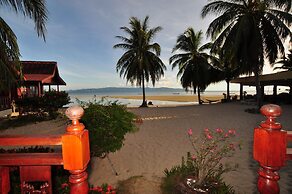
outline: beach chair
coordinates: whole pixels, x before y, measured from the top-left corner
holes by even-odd
[[[204,104],[208,104],[220,102],[220,100],[216,100],[204,99],[206,100],[201,99],[201,103]]]

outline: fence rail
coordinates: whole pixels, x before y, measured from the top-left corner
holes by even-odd
[[[52,193],[51,168],[52,165],[63,165],[65,169],[70,172],[69,180],[70,190],[71,194],[88,194],[88,175],[86,170],[90,159],[89,140],[88,131],[84,129],[84,125],[78,121],[83,114],[83,109],[80,107],[72,107],[66,110],[66,116],[72,120],[72,124],[67,127],[66,132],[62,135],[41,136],[35,135],[26,136],[20,135],[10,135],[0,136],[0,146],[62,146],[62,152],[50,153],[6,153],[0,154],[0,194],[6,194],[10,191],[9,171],[9,167],[14,166],[20,166],[21,193],[23,194],[28,192],[35,193]],[[39,181],[44,183],[39,190],[34,189],[29,183],[29,182]]]

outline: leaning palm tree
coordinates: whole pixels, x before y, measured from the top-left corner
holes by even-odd
[[[259,75],[261,74],[264,63],[264,58],[267,58],[272,65],[279,55],[284,55],[284,49],[283,42],[287,37],[291,36],[291,32],[289,28],[292,22],[292,16],[289,12],[291,5],[291,0],[213,0],[202,9],[202,17],[212,13],[219,15],[215,20],[211,22],[208,28],[207,35],[211,36],[214,41],[215,47],[227,50],[232,51],[231,60],[240,67],[242,74],[247,74],[254,73],[256,78],[256,86],[258,107],[259,105],[260,107],[262,99],[260,94],[261,88],[260,89]]]
[[[12,30],[6,22],[0,16],[0,78],[0,90],[7,89],[14,85],[19,78],[21,78],[21,70],[20,66],[19,61],[20,54],[16,36]],[[0,7],[4,7],[8,8],[17,14],[22,13],[26,17],[33,19],[38,36],[42,36],[45,40],[45,34],[46,28],[45,26],[47,18],[47,12],[45,2],[45,0],[17,0],[19,1],[11,0],[0,0]]]
[[[187,92],[190,87],[194,90],[194,93],[198,92],[198,100],[199,104],[202,104],[200,92],[205,90],[207,87],[213,80],[216,76],[215,69],[210,65],[208,61],[211,56],[204,52],[207,48],[208,49],[210,44],[206,44],[201,47],[202,37],[202,31],[196,32],[192,28],[188,28],[183,34],[178,37],[177,42],[174,48],[173,47],[173,52],[180,51],[180,54],[175,54],[171,56],[169,60],[173,70],[176,67],[180,68],[176,76],[181,77],[180,81],[183,87]],[[213,76],[209,75],[213,74]]]
[[[142,23],[135,17],[131,17],[129,23],[131,27],[120,27],[129,37],[119,36],[115,36],[118,38],[124,43],[115,44],[113,48],[121,48],[125,50],[125,52],[118,61],[116,67],[117,72],[120,72],[120,76],[122,76],[128,80],[132,84],[136,83],[137,86],[142,86],[143,96],[143,101],[141,107],[147,107],[147,104],[145,96],[145,83],[151,81],[154,87],[156,81],[157,81],[164,75],[164,71],[167,68],[159,57],[161,49],[159,44],[151,42],[156,34],[158,32],[162,29],[160,26],[153,28],[149,29],[148,23],[149,17],[147,16]]]
[[[285,57],[281,60],[276,62],[275,64],[281,64],[283,65],[279,67],[275,67],[274,70],[279,69],[287,70],[288,71],[292,71],[292,49],[289,50],[290,53],[286,56],[288,57]]]

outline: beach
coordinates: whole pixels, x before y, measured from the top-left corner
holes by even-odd
[[[148,96],[147,94],[146,99],[148,102],[152,100],[164,101],[181,102],[198,102],[198,98],[197,95],[152,95]],[[211,101],[220,101],[223,97],[223,95],[202,95],[201,98],[201,100],[208,102],[208,100]],[[129,99],[142,100],[142,95],[129,95],[131,96],[126,95],[124,96],[120,95],[118,96],[110,96],[110,98],[123,99]]]
[[[226,130],[235,129],[238,140],[241,144],[242,150],[237,151],[236,155],[228,162],[236,162],[239,166],[237,170],[229,173],[224,176],[227,183],[232,185],[238,193],[244,193],[248,194],[256,192],[257,164],[253,159],[252,155],[253,129],[259,125],[265,118],[259,114],[251,114],[244,111],[245,109],[255,107],[238,102],[222,103],[199,105],[143,108],[129,108],[129,110],[142,118],[143,122],[139,127],[139,131],[132,133],[126,135],[123,148],[115,153],[109,154],[110,161],[106,158],[102,159],[98,158],[91,158],[89,180],[92,185],[100,185],[104,183],[108,183],[115,186],[120,181],[126,180],[132,177],[136,178],[131,184],[133,193],[146,194],[160,194],[160,184],[161,180],[164,176],[164,170],[180,164],[182,158],[189,151],[193,150],[188,140],[187,131],[190,127],[193,131],[193,135],[199,135],[205,128],[214,129],[220,128]],[[63,134],[66,126],[64,120],[53,120],[2,131],[1,134]],[[280,174],[281,178],[280,182],[281,194],[285,194],[292,193],[292,169],[291,162],[287,162],[288,165],[280,170]],[[284,129],[292,130],[292,110],[291,105],[282,105],[283,115],[278,119],[282,124]],[[112,165],[118,174],[117,176],[112,169]]]

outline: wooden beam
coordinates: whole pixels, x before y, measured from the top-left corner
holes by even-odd
[[[38,166],[49,165],[63,165],[63,162],[62,153],[7,153],[9,154],[4,153],[6,154],[0,154],[0,166],[19,166],[26,165],[35,166],[40,165]]]
[[[61,135],[52,135],[48,136],[34,135],[29,136],[19,135],[0,135],[0,140],[1,138],[0,145],[1,146],[31,146],[36,145],[34,146],[41,145],[51,145],[53,146],[62,145],[61,139]]]

